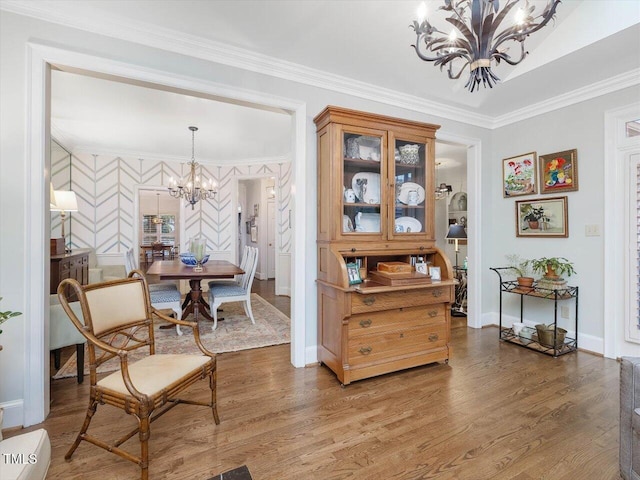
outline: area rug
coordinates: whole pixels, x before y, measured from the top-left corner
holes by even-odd
[[[199,323],[200,338],[205,347],[214,353],[222,353],[249,349],[281,344],[290,343],[290,319],[260,296],[254,293],[251,297],[251,303],[255,321],[255,326],[244,313],[241,302],[227,303],[222,305],[223,311],[217,314],[225,320],[219,322],[216,330],[212,331],[212,322],[202,318]],[[190,327],[182,327],[183,335],[178,337],[175,328],[159,329],[165,322],[158,322],[154,328],[156,344],[156,353],[200,353],[194,341]],[[52,378],[56,379],[76,377],[77,373],[75,352]],[[119,360],[115,358],[103,364],[98,369],[98,373],[105,373],[119,369]],[[130,362],[142,357],[145,353],[133,352],[129,358]],[[85,354],[85,375],[89,375],[88,354]],[[193,320],[192,314],[185,320]]]

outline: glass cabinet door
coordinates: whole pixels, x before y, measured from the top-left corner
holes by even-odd
[[[390,236],[398,238],[411,238],[419,234],[423,236],[429,231],[426,214],[428,205],[432,202],[429,196],[430,162],[427,162],[429,145],[422,142],[393,138],[391,142],[393,146],[393,152],[389,149],[390,161],[390,176],[391,182],[394,186],[393,199],[391,199],[393,215]]]
[[[342,208],[343,213],[341,234],[348,236],[352,235],[356,236],[371,235],[380,236],[383,231],[384,212],[380,205],[384,205],[385,192],[383,186],[385,179],[383,173],[385,144],[384,139],[384,132],[366,131],[361,132],[344,130],[342,134],[343,171]]]

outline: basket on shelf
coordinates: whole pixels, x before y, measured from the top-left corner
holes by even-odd
[[[538,324],[536,327],[538,339],[539,343],[545,346],[554,348],[553,347],[554,329],[553,325]],[[565,336],[567,332],[565,329],[558,327],[556,330],[556,338],[555,347],[558,348],[564,344]]]

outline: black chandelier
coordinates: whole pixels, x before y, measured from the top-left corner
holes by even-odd
[[[502,60],[511,65],[516,65],[522,61],[528,53],[524,48],[524,40],[531,34],[543,28],[555,15],[560,0],[549,0],[541,14],[534,16],[535,6],[530,5],[529,0],[524,0],[524,6],[516,11],[515,23],[497,34],[497,30],[509,13],[522,0],[508,0],[500,10],[499,0],[443,0],[445,5],[438,8],[452,14],[446,19],[454,28],[448,35],[434,27],[426,17],[426,7],[423,1],[419,11],[419,19],[411,25],[417,36],[416,42],[413,46],[417,54],[422,60],[432,62],[442,70],[447,65],[449,79],[458,79],[468,64],[470,69],[470,76],[465,86],[472,92],[480,83],[491,88],[500,80],[491,70],[491,59],[497,64]],[[508,42],[520,42],[520,58],[514,59],[508,53]],[[458,71],[454,72],[453,64],[457,60],[461,60],[456,65],[461,65]]]

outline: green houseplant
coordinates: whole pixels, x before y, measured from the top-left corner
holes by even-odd
[[[15,317],[21,315],[21,312],[5,311],[0,311],[0,325],[9,319],[13,317]],[[0,345],[0,350],[2,350],[2,345]],[[0,333],[1,335],[2,331],[0,328]],[[0,302],[2,299],[2,297],[0,297]]]
[[[543,274],[547,278],[556,279],[565,274],[568,277],[576,273],[572,262],[563,257],[540,257],[542,258],[531,260],[529,261],[533,271]]]
[[[4,311],[0,311],[0,325],[6,321],[10,318],[15,317],[21,315],[21,312]],[[2,297],[0,297],[0,302],[2,299]],[[0,335],[2,332],[2,330],[0,330]]]
[[[520,288],[527,290],[531,290],[534,281],[533,274],[533,270],[531,264],[531,260],[524,259],[517,254],[510,254],[506,256],[508,267],[513,273],[517,275],[517,281]]]

